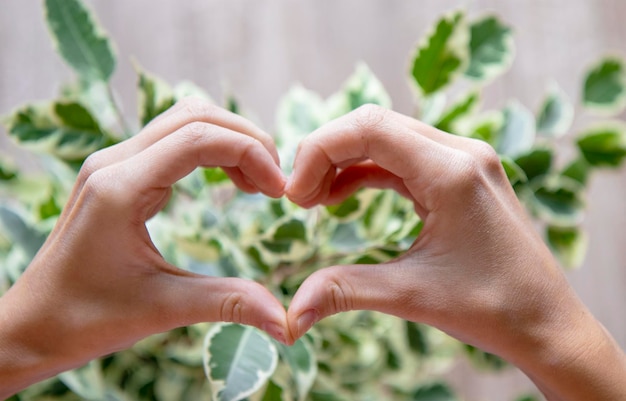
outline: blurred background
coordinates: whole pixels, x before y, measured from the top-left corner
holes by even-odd
[[[537,110],[549,83],[555,79],[574,103],[579,104],[583,74],[593,62],[608,53],[626,57],[626,2],[619,0],[466,1],[440,0],[418,1],[388,0],[299,1],[187,0],[133,0],[94,0],[86,2],[95,9],[101,23],[117,45],[118,63],[113,83],[127,116],[136,116],[136,77],[132,61],[172,83],[188,79],[204,87],[218,102],[233,93],[249,117],[271,133],[276,106],[281,96],[296,82],[325,96],[334,92],[351,73],[358,61],[365,61],[390,93],[396,110],[406,114],[415,114],[414,95],[408,80],[409,58],[417,42],[441,14],[463,6],[472,18],[493,11],[514,28],[516,55],[512,68],[485,90],[484,108],[500,107],[509,99],[516,98],[532,110]],[[590,248],[583,267],[566,274],[583,300],[622,346],[626,349],[626,214],[623,210],[626,199],[626,169],[615,172],[605,171],[593,175],[585,224],[590,236]],[[54,97],[61,83],[72,79],[72,73],[55,52],[47,33],[40,1],[2,0],[0,11],[0,114],[4,115],[22,103]],[[460,360],[450,375],[450,380],[467,400],[509,400],[524,391],[533,391],[534,387],[522,374],[511,368],[500,374],[478,372]],[[18,151],[0,127],[0,150],[13,155],[19,165],[28,166],[32,161],[28,154]],[[585,118],[577,116],[570,136],[585,126]]]

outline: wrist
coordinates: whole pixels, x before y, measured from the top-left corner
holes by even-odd
[[[24,297],[17,293],[28,289],[17,284],[0,299],[0,399],[3,399],[35,383],[77,366],[87,361],[72,355],[71,348],[66,347],[68,337],[63,333],[69,333],[71,329],[68,324],[47,313],[41,308],[33,308],[29,301],[37,296]]]
[[[626,356],[611,336],[573,294],[571,299],[564,301],[555,307],[544,321],[530,328],[523,336],[511,359],[519,368],[525,372],[550,401],[563,400],[573,401],[595,399],[626,399]]]

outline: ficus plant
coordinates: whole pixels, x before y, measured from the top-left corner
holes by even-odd
[[[14,396],[13,400],[299,400],[459,400],[441,377],[459,355],[465,355],[483,368],[500,369],[506,365],[501,359],[461,343],[430,327],[374,312],[355,311],[324,319],[290,348],[276,342],[255,328],[232,324],[199,324],[148,337],[128,350],[119,352],[35,385]],[[534,113],[514,99],[497,109],[485,110],[481,107],[481,90],[508,69],[514,58],[513,30],[493,14],[470,20],[462,10],[441,17],[412,52],[409,74],[416,93],[416,117],[449,133],[485,140],[496,149],[513,188],[545,234],[545,240],[564,267],[579,267],[586,252],[587,236],[581,227],[588,176],[597,169],[618,167],[626,155],[626,126],[610,119],[626,108],[626,71],[622,58],[608,57],[593,63],[582,79],[581,111],[595,121],[580,132],[571,134],[575,105],[556,83],[546,89],[540,109]],[[220,169],[199,169],[177,184],[168,207],[149,222],[151,236],[166,259],[179,267],[207,275],[245,277],[262,283],[286,305],[306,276],[324,266],[346,263],[380,263],[402,254],[419,234],[422,225],[410,202],[391,191],[362,190],[338,205],[304,210],[286,200],[239,193]],[[184,96],[211,97],[190,81],[171,85],[137,65],[139,116],[133,124],[123,112],[110,81],[116,64],[112,41],[97,23],[92,12],[79,0],[44,0],[45,17],[56,49],[76,75],[76,81],[63,86],[57,99],[23,105],[2,119],[7,132],[19,145],[38,154],[43,171],[37,174],[21,172],[5,154],[0,161],[0,295],[20,276],[43,243],[63,207],[81,164],[90,153],[124,140]],[[284,168],[289,168],[299,141],[317,127],[362,105],[372,103],[391,108],[391,100],[381,83],[366,65],[361,62],[339,90],[327,99],[297,84],[285,94],[277,108],[274,134]],[[574,142],[569,160],[558,152],[564,142]],[[240,112],[235,98],[229,98],[224,106],[234,112]],[[531,394],[518,399],[534,400]]]

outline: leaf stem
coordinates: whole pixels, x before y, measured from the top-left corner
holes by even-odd
[[[131,138],[132,134],[132,131],[129,124],[124,117],[123,113],[120,106],[117,101],[111,85],[107,81],[106,86],[106,90],[107,96],[114,112],[115,112],[116,119],[119,126],[123,132],[123,139]]]

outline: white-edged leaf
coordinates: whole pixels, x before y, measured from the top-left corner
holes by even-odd
[[[602,114],[613,115],[620,113],[626,106],[626,68],[623,60],[615,57],[607,57],[590,68],[586,75],[583,90],[583,103],[587,107]]]
[[[210,95],[202,88],[193,82],[188,80],[185,80],[178,83],[174,88],[174,96],[176,100],[179,100],[186,97],[194,97],[202,99],[210,103],[214,103],[214,102]]]
[[[478,114],[472,115],[457,122],[456,127],[457,133],[461,135],[485,141],[495,147],[497,142],[499,132],[500,132],[504,124],[504,112],[500,110],[491,110]]]
[[[138,75],[138,107],[140,122],[141,126],[145,126],[154,118],[171,107],[175,102],[174,92],[170,85],[155,75],[143,70],[138,66],[135,67]]]
[[[97,23],[89,9],[79,0],[45,0],[46,19],[56,47],[58,51],[65,60],[84,81],[108,81],[115,69],[115,57],[109,40]]]
[[[424,97],[420,103],[420,114],[419,119],[426,124],[433,125],[440,120],[443,115],[446,103],[447,97],[445,93],[441,92],[436,92],[428,96]]]
[[[531,207],[535,214],[553,227],[571,227],[581,224],[584,214],[585,201],[584,196],[584,187],[580,182],[565,176],[552,175],[550,176],[541,176],[529,182],[529,186],[532,192]]]
[[[14,112],[7,121],[6,126],[9,135],[21,145],[35,151],[46,152],[60,159],[70,162],[80,162],[90,154],[99,149],[115,142],[115,140],[105,133],[100,127],[94,116],[81,103],[70,101],[60,101],[58,102],[28,105]]]
[[[535,138],[536,133],[534,116],[529,110],[518,102],[513,101],[504,109],[504,122],[497,136],[496,144],[495,148],[499,154],[507,156],[514,157],[526,152],[532,148]]]
[[[213,400],[226,401],[234,401],[241,400],[251,395],[265,385],[277,366],[278,354],[276,347],[266,334],[253,327],[233,324],[219,323],[212,326],[205,336],[203,357],[205,373],[210,383]]]
[[[567,228],[549,226],[546,230],[546,236],[547,242],[553,252],[565,268],[576,268],[581,266],[584,261],[588,245],[588,235],[584,230],[578,227],[565,227]]]
[[[506,156],[501,156],[500,159],[504,170],[511,185],[514,185],[518,183],[524,183],[528,181],[528,179],[523,169],[518,165],[510,158]]]
[[[305,136],[312,132],[327,121],[327,115],[326,106],[324,100],[316,93],[307,89],[300,85],[295,85],[280,99],[277,110],[275,126],[277,135],[276,137],[282,165],[287,166],[292,166],[295,153],[299,143]]]
[[[59,374],[59,379],[72,391],[79,396],[87,400],[104,400],[106,393],[102,370],[101,371],[100,361],[94,360],[84,366],[76,369]]]
[[[280,352],[283,358],[289,364],[297,388],[298,400],[303,401],[309,392],[314,382],[317,375],[317,360],[312,346],[307,337],[302,337],[295,342],[292,346],[288,347],[280,344]]]
[[[381,82],[364,62],[359,62],[356,66],[354,71],[343,84],[341,90],[330,96],[326,103],[327,111],[327,119],[331,119],[336,118],[360,107],[367,104],[374,104],[386,108],[391,108],[392,104],[391,99]]]
[[[471,92],[463,96],[450,106],[448,108],[439,119],[439,121],[434,125],[439,129],[447,132],[456,134],[456,127],[459,122],[472,114],[474,110],[476,110],[479,104],[479,94],[476,92]]]
[[[574,116],[574,107],[562,89],[554,82],[550,87],[541,107],[537,119],[537,132],[548,137],[558,138],[567,133],[572,124]]]
[[[411,75],[421,94],[427,96],[441,90],[447,86],[466,68],[469,57],[469,31],[463,12],[457,12],[441,18],[433,30],[418,47],[411,69]]]
[[[626,124],[620,121],[607,121],[588,128],[578,137],[577,142],[578,147],[583,157],[589,165],[599,167],[617,167],[621,165],[626,155]]]
[[[500,21],[495,16],[489,15],[471,24],[470,29],[470,39],[469,43],[470,51],[470,60],[465,75],[470,78],[480,81],[486,81],[494,78],[508,69],[514,56],[514,45],[512,37],[511,29]]]
[[[284,399],[283,388],[277,384],[270,380],[266,388],[261,401],[283,401]]]
[[[12,243],[22,249],[29,261],[34,257],[45,241],[45,235],[40,232],[17,211],[4,205],[0,205],[0,228],[5,228],[3,230]]]

